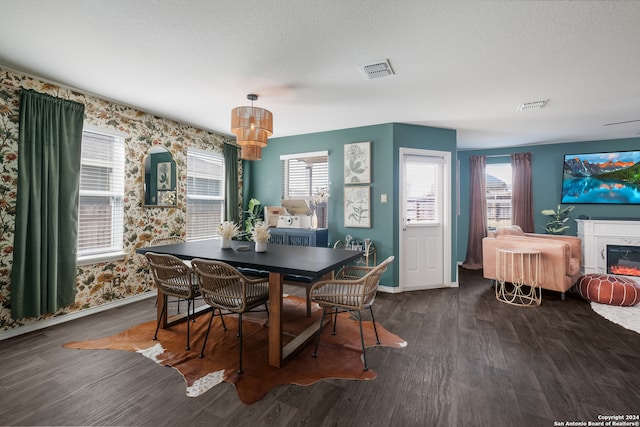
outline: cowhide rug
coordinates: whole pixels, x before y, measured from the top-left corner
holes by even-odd
[[[625,306],[625,307],[602,304],[594,302],[590,302],[591,308],[599,315],[612,322],[622,326],[627,329],[640,333],[640,304],[636,304],[635,306]]]
[[[237,374],[238,358],[237,315],[224,315],[228,331],[223,331],[219,315],[214,318],[203,359],[198,358],[202,346],[210,313],[205,313],[197,317],[196,322],[191,324],[191,351],[185,350],[186,336],[186,324],[181,323],[159,332],[157,341],[152,340],[155,328],[155,320],[131,328],[113,336],[85,341],[68,343],[63,347],[79,349],[107,349],[135,351],[153,360],[159,364],[174,367],[186,380],[188,396],[197,397],[223,381],[234,384],[241,402],[249,404],[261,399],[274,387],[285,384],[309,385],[326,378],[368,380],[374,379],[377,375],[370,364],[369,371],[363,371],[358,322],[345,313],[339,315],[336,335],[331,335],[331,324],[323,329],[317,358],[312,358],[313,340],[284,362],[281,368],[271,367],[268,363],[268,335],[267,314],[262,312],[244,314],[243,319],[243,374]],[[306,317],[305,300],[294,296],[286,296],[283,305],[284,338],[285,344],[312,323],[320,319],[321,311],[315,303],[311,319]],[[406,346],[405,341],[387,330],[377,321],[381,346],[399,348]],[[366,347],[376,346],[372,322],[363,322]]]

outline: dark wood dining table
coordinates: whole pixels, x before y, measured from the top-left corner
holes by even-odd
[[[152,252],[173,255],[184,260],[198,258],[225,262],[235,267],[259,270],[269,272],[269,364],[275,367],[281,367],[284,360],[312,337],[319,325],[313,324],[285,346],[283,344],[282,308],[284,295],[283,286],[285,275],[296,275],[308,277],[314,279],[329,279],[333,277],[334,271],[344,265],[361,257],[363,252],[350,250],[273,244],[267,244],[267,252],[255,252],[253,242],[233,241],[231,248],[222,250],[219,239],[208,239],[175,244],[141,248],[136,251],[141,254]],[[159,291],[158,300],[158,318],[161,313],[161,295]],[[168,327],[166,312],[161,327]]]

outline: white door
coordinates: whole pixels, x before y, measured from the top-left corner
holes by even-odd
[[[451,179],[450,172],[450,153],[446,152],[401,148],[400,153],[401,188],[400,225],[400,287],[405,291],[450,286],[451,233],[450,218],[451,195],[450,186]]]

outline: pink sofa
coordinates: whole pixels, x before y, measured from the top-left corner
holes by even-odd
[[[487,237],[483,239],[483,276],[489,279],[496,280],[496,250],[500,248],[519,249],[536,249],[541,251],[541,278],[539,278],[539,286],[543,289],[561,292],[564,300],[564,293],[573,286],[581,275],[582,249],[581,239],[571,236],[524,233],[518,225],[508,227],[499,227]]]

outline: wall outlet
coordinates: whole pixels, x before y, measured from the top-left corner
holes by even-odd
[[[381,203],[387,203],[387,194],[381,194]]]

